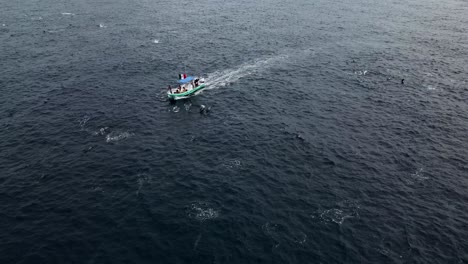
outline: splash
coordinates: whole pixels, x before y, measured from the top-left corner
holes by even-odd
[[[424,169],[422,167],[418,169],[415,173],[411,174],[411,176],[414,180],[419,181],[423,181],[428,179],[430,178],[426,176],[425,177],[423,173]]]
[[[417,169],[415,172],[408,175],[404,175],[401,177],[402,182],[408,186],[415,186],[424,182],[430,179],[429,177],[424,175],[424,168],[420,167],[422,168]]]
[[[105,135],[109,129],[109,127],[103,127],[101,128],[97,131],[93,132],[93,135]]]
[[[340,225],[345,221],[345,219],[352,217],[353,215],[352,213],[350,214],[340,209],[333,208],[333,209],[326,210],[321,213],[320,216],[323,220],[328,221],[332,221]]]
[[[231,169],[236,167],[240,167],[241,165],[241,161],[236,159],[227,159],[223,161],[222,166],[226,168]]]
[[[367,75],[368,71],[366,70],[362,70],[364,71],[355,71],[354,74],[360,76]]]
[[[336,205],[336,208],[333,208],[325,210],[318,210],[315,215],[312,215],[312,218],[318,219],[320,221],[324,222],[335,223],[339,225],[342,225],[346,219],[359,217],[359,211],[360,207],[357,202],[353,201],[346,200]]]
[[[71,16],[76,15],[74,13],[62,12],[61,14],[65,16]]]
[[[192,203],[188,209],[188,216],[202,222],[208,220],[214,219],[218,217],[219,214],[218,211],[210,207],[207,203],[199,202],[194,202],[196,203]]]
[[[152,43],[157,44],[159,43],[159,40],[158,39],[154,39],[153,41],[152,39]]]
[[[80,129],[81,131],[85,130],[85,126],[88,120],[89,122],[90,118],[89,116],[84,116],[83,118],[79,120],[79,124],[81,129]]]
[[[106,135],[106,141],[107,143],[116,142],[127,138],[133,135],[132,133],[126,132],[112,132]]]

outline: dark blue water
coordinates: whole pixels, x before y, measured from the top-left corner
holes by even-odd
[[[459,0],[331,1],[231,1],[205,0],[191,2],[136,0],[90,1],[29,0],[0,2],[0,263],[468,263],[468,116],[468,2]],[[165,88],[187,69],[187,73],[207,76],[208,89],[196,97],[172,104],[165,99]],[[201,104],[212,110],[200,115]]]

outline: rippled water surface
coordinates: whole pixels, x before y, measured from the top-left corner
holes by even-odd
[[[91,1],[28,0],[0,2],[0,199],[0,263],[468,263],[468,140],[468,79],[468,2],[463,0],[357,1],[280,1],[276,0],[240,1],[201,0],[196,2],[182,1],[135,0]],[[165,87],[185,71],[206,76],[209,87],[193,99],[169,103],[165,97]],[[202,105],[209,111],[199,112]]]

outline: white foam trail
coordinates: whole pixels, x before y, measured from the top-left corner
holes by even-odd
[[[257,74],[262,72],[279,63],[290,59],[293,60],[298,58],[302,59],[311,55],[315,55],[317,51],[322,50],[322,48],[310,48],[305,50],[289,52],[281,54],[271,57],[257,60],[253,62],[243,64],[236,68],[233,68],[222,71],[218,71],[211,73],[207,75],[207,81],[206,83],[207,87],[203,90],[207,90],[220,88],[237,81],[249,75],[253,74]]]
[[[60,14],[65,15],[70,15],[71,16],[76,14],[73,13],[63,12]]]
[[[256,61],[252,63],[243,64],[236,68],[233,68],[222,71],[218,71],[208,74],[207,82],[206,83],[207,87],[205,90],[220,88],[237,81],[240,79],[252,74],[261,72],[267,69],[272,65],[289,57],[288,55],[277,55],[279,56],[272,57],[265,59]]]

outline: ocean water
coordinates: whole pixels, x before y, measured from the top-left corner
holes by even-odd
[[[244,0],[232,1],[85,0],[67,1],[52,0],[2,1],[0,10],[0,263],[384,263],[468,263],[468,103],[468,4],[467,0],[315,1]],[[166,100],[165,90],[183,72],[205,76],[209,87],[192,99],[171,103]],[[202,105],[210,111],[199,112]]]

